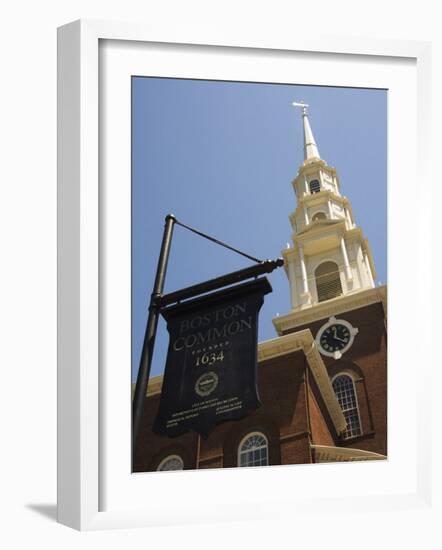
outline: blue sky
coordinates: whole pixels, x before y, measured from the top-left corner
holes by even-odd
[[[387,92],[382,90],[270,84],[134,77],[133,81],[132,124],[132,374],[136,377],[146,321],[148,303],[152,290],[165,216],[171,212],[180,220],[261,259],[277,258],[290,240],[291,229],[288,217],[297,205],[291,183],[303,159],[303,137],[301,113],[290,104],[301,99],[310,104],[309,117],[321,157],[337,170],[341,183],[341,192],[350,199],[356,221],[370,241],[377,271],[377,280],[385,284],[387,279]],[[250,265],[251,261],[176,226],[173,239],[165,288],[169,292]],[[276,337],[271,318],[290,311],[289,287],[285,271],[281,268],[268,276],[274,292],[266,296],[259,320],[259,341]],[[163,373],[167,349],[168,337],[164,321],[160,319],[151,376]]]

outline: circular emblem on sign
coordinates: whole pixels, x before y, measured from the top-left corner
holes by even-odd
[[[200,397],[205,397],[211,394],[216,388],[218,384],[218,376],[215,372],[211,371],[200,376],[197,380],[195,384],[195,391]]]

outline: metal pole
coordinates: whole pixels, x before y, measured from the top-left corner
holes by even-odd
[[[149,306],[149,311],[139,368],[133,401],[132,426],[132,459],[134,459],[135,451],[143,413],[144,404],[150,373],[152,359],[160,309],[156,302],[163,291],[174,226],[176,219],[172,214],[166,215],[162,242],[154,285]]]

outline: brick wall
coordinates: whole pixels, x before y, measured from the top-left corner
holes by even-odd
[[[250,432],[262,432],[269,440],[269,461],[271,465],[305,463],[311,463],[310,441],[315,444],[354,447],[383,454],[387,454],[387,347],[382,304],[375,304],[336,316],[349,322],[360,330],[350,350],[339,360],[323,357],[326,367],[331,378],[339,372],[348,372],[354,378],[363,434],[353,439],[343,440],[337,437],[320,393],[309,371],[304,353],[300,351],[261,362],[258,366],[258,384],[261,407],[242,420],[217,425],[206,440],[196,434],[188,433],[173,439],[153,434],[151,429],[159,404],[159,394],[146,399],[140,442],[135,458],[135,471],[154,471],[164,457],[175,453],[183,458],[185,469],[233,467],[237,465],[238,446],[244,437]],[[314,337],[318,330],[328,319],[324,319],[296,329],[310,328]]]
[[[304,353],[300,351],[286,356],[262,362],[258,366],[258,384],[261,406],[255,411],[243,419],[218,425],[213,430],[206,440],[191,432],[173,439],[153,434],[151,429],[159,404],[159,394],[146,399],[140,443],[135,458],[135,471],[148,471],[155,470],[163,458],[170,454],[177,454],[183,457],[185,468],[207,468],[236,467],[239,444],[246,435],[252,432],[262,432],[269,441],[269,464],[274,465],[285,463],[299,463],[310,462],[309,437],[307,413],[305,372],[306,364]]]
[[[348,321],[359,330],[351,348],[338,360],[323,356],[330,378],[341,372],[348,372],[354,380],[363,435],[347,440],[339,440],[338,444],[342,446],[358,448],[382,454],[387,454],[387,335],[385,326],[383,306],[380,302],[335,316]],[[319,329],[329,318],[299,327],[295,330],[310,329],[314,337]]]

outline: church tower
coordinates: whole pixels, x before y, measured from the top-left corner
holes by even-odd
[[[301,104],[304,133],[304,160],[293,183],[298,207],[289,215],[293,231],[292,236],[293,246],[283,252],[290,286],[292,311],[297,311],[312,307],[324,301],[373,288],[376,276],[373,260],[368,242],[355,222],[349,200],[341,194],[339,178],[335,169],[331,167],[321,158],[310,126],[306,104]]]
[[[340,182],[336,171],[322,159],[309,122],[308,107],[304,102],[292,104],[301,108],[304,139],[304,159],[292,184],[297,200],[296,208],[289,216],[292,229],[292,245],[283,251],[284,265],[290,287],[291,311],[272,320],[279,336],[310,331],[314,342],[313,347],[321,356],[346,421],[347,427],[337,446],[375,452],[385,456],[387,452],[387,334],[386,330],[387,298],[386,286],[375,286],[376,274],[369,243],[355,220],[349,199],[342,195]]]

